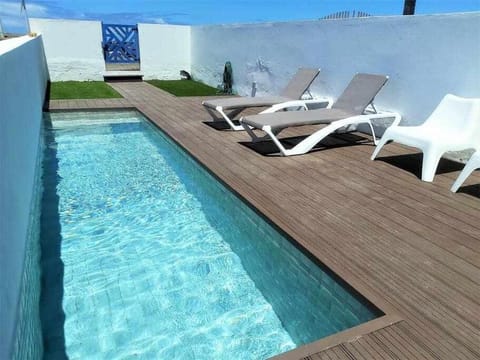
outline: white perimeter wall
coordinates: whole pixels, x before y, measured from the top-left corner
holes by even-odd
[[[180,79],[179,70],[191,71],[191,62],[190,51],[191,45],[190,40],[191,26],[183,26],[156,24],[138,24],[139,32],[141,67],[141,71],[144,75],[144,79]]]
[[[13,346],[12,342],[16,324],[19,298],[25,253],[25,246],[31,214],[32,198],[37,157],[39,148],[40,128],[42,117],[42,108],[48,75],[41,38],[22,37],[0,42],[0,188],[0,355],[0,359],[9,359]]]
[[[30,19],[31,31],[43,34],[44,46],[52,81],[81,80],[103,80],[103,74],[105,70],[105,64],[102,49],[102,27],[100,21],[59,20],[47,19]],[[138,24],[140,49],[141,69],[145,79],[180,79],[179,70],[185,70],[190,71],[190,26],[182,26],[158,24]]]
[[[102,36],[101,23],[97,21],[51,20],[53,19],[30,19],[31,31],[42,34],[47,61],[51,79],[53,81],[80,80],[103,80],[103,73],[105,69],[102,48]]]
[[[376,17],[337,20],[252,24],[247,25],[181,26],[157,24],[139,24],[141,67],[146,79],[178,79],[180,70],[188,70],[195,78],[215,87],[221,83],[224,62],[228,60],[233,63],[234,87],[239,94],[245,95],[250,93],[252,81],[257,81],[258,94],[275,93],[283,87],[299,66],[320,67],[322,72],[312,88],[314,95],[337,97],[356,72],[384,73],[390,76],[390,80],[378,96],[376,103],[381,108],[399,111],[407,123],[416,124],[422,122],[446,93],[469,97],[480,97],[480,13],[437,15]],[[52,80],[101,80],[105,68],[101,48],[101,22],[93,21],[31,19],[32,31],[43,33],[46,55]]]
[[[380,107],[400,111],[408,123],[421,123],[446,93],[469,97],[480,97],[480,13],[442,15],[377,17],[338,20],[325,20],[301,22],[192,27],[192,72],[195,77],[213,86],[220,84],[225,61],[232,61],[235,88],[241,95],[250,94],[252,80],[258,83],[258,93],[277,92],[288,80],[298,67],[318,67],[323,70],[312,87],[315,94],[337,97],[355,73],[362,72],[389,74],[390,80],[377,98],[376,104]]]

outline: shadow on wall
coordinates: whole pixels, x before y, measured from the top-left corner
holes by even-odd
[[[59,216],[59,198],[56,191],[59,183],[57,151],[53,132],[51,130],[51,120],[46,114],[45,129],[46,143],[43,162],[43,184],[44,192],[42,201],[40,242],[41,248],[41,270],[42,274],[41,281],[40,314],[44,346],[44,359],[68,359],[65,347],[65,336],[64,332],[65,314],[63,310],[62,303],[64,292],[63,284],[64,278],[64,265],[61,259],[61,228]]]
[[[271,64],[265,61],[259,57],[254,64],[247,62],[246,66],[247,70],[247,77],[249,83],[254,83],[258,86],[256,90],[261,94],[265,94],[272,93],[272,89],[278,89],[279,85],[276,83],[276,79],[271,69]],[[246,88],[243,91],[247,92],[250,89]]]

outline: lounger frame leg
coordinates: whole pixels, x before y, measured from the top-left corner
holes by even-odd
[[[253,143],[261,142],[264,141],[273,140],[271,136],[267,133],[263,136],[257,136],[251,127],[245,124],[244,124],[240,121],[244,129],[248,133],[251,138]],[[278,135],[283,129],[279,129],[271,128],[270,131],[274,136]]]
[[[265,126],[261,129],[269,136],[279,149],[283,156],[289,156],[305,154],[311,150],[316,144],[335,131],[343,127],[353,124],[367,123],[370,127],[374,141],[375,143],[376,141],[375,133],[370,118],[365,115],[358,116],[335,121],[310,135],[291,149],[285,149],[285,148],[277,137],[278,132],[275,133],[270,126]]]
[[[223,109],[222,107],[216,107],[215,109],[222,117],[228,124],[232,130],[237,131],[244,130],[243,126],[234,124],[232,119],[244,110],[245,110],[245,108],[241,108],[233,110],[227,114],[226,113]],[[215,113],[213,109],[206,106],[205,107],[205,108],[210,115],[214,121],[221,121]]]
[[[272,140],[278,148],[280,151],[281,155],[285,156],[294,155],[296,154],[289,154],[290,150],[285,149],[285,148],[281,143],[277,137],[273,129],[269,126],[266,126],[262,128],[262,129]]]

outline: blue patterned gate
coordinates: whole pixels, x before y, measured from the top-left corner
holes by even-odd
[[[140,61],[139,43],[138,36],[138,29],[137,25],[129,25],[107,24],[102,24],[103,43],[102,44],[105,61],[107,63],[123,64],[134,63],[139,63]]]

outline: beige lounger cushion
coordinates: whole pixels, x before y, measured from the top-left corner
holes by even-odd
[[[355,75],[347,87],[332,106],[332,108],[341,109],[347,109],[360,115],[372,101],[388,80],[388,76],[382,75],[360,73]]]
[[[301,98],[301,97],[309,88],[311,84],[317,77],[320,71],[318,68],[300,68],[292,78],[285,88],[280,92],[280,96],[296,100]]]
[[[330,124],[331,122],[362,114],[366,107],[371,103],[388,79],[386,75],[365,74],[361,73],[355,75],[347,87],[330,109],[321,109],[305,111],[289,111],[249,116],[243,117],[242,122],[255,128],[260,129],[267,125],[271,126],[272,128],[279,129],[296,126],[319,124]]]
[[[290,111],[248,116],[247,116],[242,119],[242,123],[244,123],[258,129],[262,129],[262,127],[268,125],[276,129],[298,126],[320,124],[329,124],[334,121],[358,115],[348,111],[339,109],[316,109],[318,110],[300,111],[290,112]]]
[[[292,100],[292,99],[287,98],[279,96],[266,96],[262,97],[239,97],[223,98],[207,100],[203,102],[204,106],[215,109],[219,106],[225,110],[243,108],[252,107],[256,107],[271,106],[280,103]]]
[[[318,75],[320,70],[312,68],[300,68],[280,94],[280,96],[239,97],[233,98],[218,98],[204,101],[203,105],[209,108],[215,109],[220,106],[223,110],[238,109],[253,107],[257,107],[270,106],[288,101],[300,99],[307,90]]]

